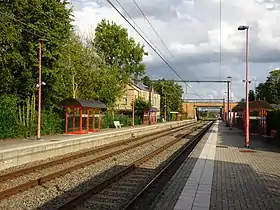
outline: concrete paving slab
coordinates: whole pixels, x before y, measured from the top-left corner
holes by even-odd
[[[174,208],[174,209],[178,207],[183,208],[186,210],[189,209],[201,208],[205,208],[209,209],[210,205],[210,200],[212,183],[214,166],[211,162],[213,157],[209,153],[215,154],[215,146],[217,141],[217,137],[218,123],[215,123],[211,130],[210,136],[209,136],[207,141],[203,148],[198,160],[197,161],[187,182],[183,190],[184,194],[181,194]],[[195,194],[195,197],[191,196],[186,198],[185,196],[190,194]],[[185,207],[183,206],[185,201]],[[190,203],[193,205],[190,207]],[[210,157],[210,160],[207,158]]]

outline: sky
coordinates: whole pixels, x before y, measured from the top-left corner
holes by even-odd
[[[260,82],[264,82],[270,71],[280,67],[280,28],[277,23],[280,19],[280,0],[154,0],[134,0],[146,16],[142,14],[133,0],[118,0],[127,13],[122,9],[116,0],[110,0],[138,30],[145,33],[144,37],[152,42],[158,51],[178,74],[185,80],[226,80],[227,76],[232,76],[231,89],[231,96],[233,101],[238,101],[245,96],[245,85],[243,81],[245,77],[245,31],[237,31],[239,25],[249,25],[249,77],[251,81],[249,88],[254,89]],[[133,37],[136,41],[145,45],[145,50],[150,54],[144,58],[147,74],[153,79],[163,78],[173,80],[181,80],[161,59],[120,15],[108,4],[107,0],[69,0],[73,6],[74,14],[74,19],[73,23],[76,27],[78,32],[85,35],[94,34],[94,30],[99,22],[103,19],[111,20],[128,29],[129,36]],[[227,83],[180,83],[184,90],[183,99],[194,99],[199,98],[206,99],[211,98],[215,99],[226,98]],[[139,29],[133,22],[134,21],[141,28]],[[149,20],[153,28],[149,24],[145,17]]]

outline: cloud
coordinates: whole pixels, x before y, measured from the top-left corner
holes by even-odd
[[[139,5],[169,49],[165,48],[134,3],[130,0],[118,0],[129,14],[154,43],[175,70],[186,80],[223,80],[229,75],[233,77],[232,87],[234,99],[238,100],[244,96],[244,85],[242,81],[244,77],[245,59],[245,31],[238,31],[237,26],[242,25],[249,25],[249,77],[256,77],[257,82],[264,81],[270,70],[280,66],[280,29],[278,23],[280,16],[280,0],[221,0],[221,15],[222,19],[220,23],[220,0],[155,0],[151,1],[145,0],[135,0]],[[155,78],[164,77],[168,79],[179,79],[163,62],[159,57],[126,22],[105,0],[72,0],[74,8],[75,24],[82,33],[92,33],[102,18],[114,21],[127,28],[130,35],[143,44],[150,55],[144,60],[148,74]],[[186,93],[184,97],[198,98],[197,94],[206,98],[210,97],[225,98],[226,84],[203,83],[197,84],[193,83],[191,89],[184,86]],[[115,0],[111,0],[113,4],[120,8]],[[254,88],[254,82],[249,87]]]

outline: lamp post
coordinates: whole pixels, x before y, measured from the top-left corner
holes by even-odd
[[[135,99],[134,92],[134,84],[132,84],[132,127],[134,127],[135,115],[135,102],[134,97]]]
[[[40,140],[41,138],[41,91],[42,81],[41,74],[42,76],[41,67],[41,60],[42,44],[42,39],[39,39],[39,44],[38,42],[39,48],[38,46],[39,50],[39,60],[38,73],[39,71],[38,80],[38,114],[37,131],[37,140]]]
[[[228,121],[230,129],[231,131],[232,127],[232,116],[231,116],[232,114],[230,101],[231,99],[231,87],[230,85],[232,77],[230,76],[227,77],[228,81]]]
[[[36,86],[38,89],[38,111],[37,134],[37,140],[40,140],[41,138],[41,108],[42,98],[41,100],[42,85],[46,85],[46,83],[42,81],[42,49],[42,45],[43,41],[47,41],[44,39],[39,39],[38,42],[38,84]]]
[[[246,102],[245,121],[246,119],[245,128],[245,147],[249,148],[250,147],[249,142],[250,141],[249,137],[249,133],[250,117],[249,108],[248,91],[248,83],[249,85],[248,76],[248,34],[249,26],[240,26],[239,25],[238,30],[242,31],[245,30],[246,32],[246,43],[245,60],[245,83],[246,89],[245,87],[246,95]]]

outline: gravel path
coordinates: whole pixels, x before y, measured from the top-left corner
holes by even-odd
[[[68,198],[80,194],[80,192],[88,189],[104,180],[111,175],[116,172],[122,169],[124,165],[130,164],[138,159],[142,156],[149,153],[155,149],[172,140],[173,140],[175,135],[167,137],[161,138],[162,140],[149,143],[131,150],[127,152],[120,154],[84,168],[75,171],[62,177],[58,178],[47,183],[42,186],[38,186],[34,188],[1,201],[0,204],[0,209],[53,209],[57,205],[64,201]]]

